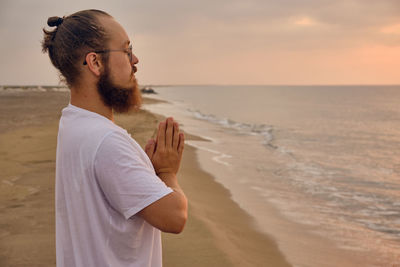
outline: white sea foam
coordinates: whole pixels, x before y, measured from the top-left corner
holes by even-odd
[[[188,144],[200,150],[208,152],[212,154],[215,154],[215,156],[212,156],[212,159],[216,162],[226,166],[230,166],[230,163],[227,162],[222,159],[228,159],[233,157],[231,156],[216,150],[210,149],[206,147],[196,144],[195,142],[187,141],[187,145]]]
[[[204,114],[197,110],[193,110],[189,109],[188,111],[197,119],[204,120],[216,124],[221,125],[222,127],[234,130],[241,134],[254,135],[258,135],[263,137],[263,144],[268,145],[273,138],[272,135],[272,127],[268,125],[262,124],[255,124],[243,123],[237,122],[228,118],[219,118],[212,114]]]

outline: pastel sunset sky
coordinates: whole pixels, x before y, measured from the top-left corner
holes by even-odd
[[[0,0],[0,54],[0,84],[58,84],[58,76],[47,55],[41,53],[42,30],[49,16],[64,16],[83,9],[95,8],[105,10],[124,26],[134,45],[134,52],[140,60],[137,76],[140,84],[400,84],[400,0],[394,0],[211,0],[134,0],[62,1]]]

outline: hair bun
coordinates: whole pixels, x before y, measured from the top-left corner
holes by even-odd
[[[56,16],[52,16],[54,17],[49,17],[47,22],[48,26],[53,27],[58,26],[63,23],[63,18]]]

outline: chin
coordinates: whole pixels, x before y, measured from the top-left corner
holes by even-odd
[[[105,105],[108,106],[118,113],[124,113],[128,112],[132,110],[139,110],[141,103],[141,95],[136,78],[133,73],[129,81],[124,84],[118,84],[114,83],[110,77],[108,69],[105,70],[100,77],[97,85],[98,91]]]

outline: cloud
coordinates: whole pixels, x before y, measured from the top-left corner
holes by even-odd
[[[204,0],[200,1],[188,0],[145,0],[117,1],[99,0],[59,2],[47,0],[36,1],[24,0],[0,0],[0,34],[3,40],[0,44],[0,49],[5,52],[0,63],[0,84],[29,76],[29,80],[45,81],[51,67],[48,57],[40,52],[41,29],[46,25],[47,17],[55,15],[67,15],[82,9],[92,8],[103,9],[115,17],[125,28],[134,43],[135,50],[141,60],[139,76],[145,81],[155,81],[169,83],[179,82],[180,73],[185,73],[186,82],[210,79],[217,77],[229,77],[229,69],[239,75],[239,59],[248,67],[255,66],[276,72],[274,67],[279,60],[281,76],[285,78],[285,70],[295,71],[290,67],[284,68],[293,58],[300,62],[308,57],[316,57],[309,63],[318,69],[318,60],[332,60],[335,56],[323,57],[324,54],[335,55],[344,60],[349,54],[364,46],[396,49],[400,44],[399,23],[400,1],[396,0],[377,1],[373,0],[225,0]],[[253,80],[263,76],[263,69],[246,72],[246,76],[240,77],[240,81]],[[57,77],[52,73],[47,80],[57,81]],[[16,70],[27,75],[15,74]],[[302,70],[293,77],[301,76]],[[358,57],[349,57],[356,61]],[[273,57],[273,62],[267,59]],[[301,66],[297,63],[292,66]]]
[[[296,18],[294,22],[295,25],[304,26],[312,26],[318,24],[315,20],[309,17],[305,16],[304,17]]]
[[[392,25],[390,25],[386,26],[381,28],[381,32],[387,34],[391,34],[400,35],[400,23]]]

